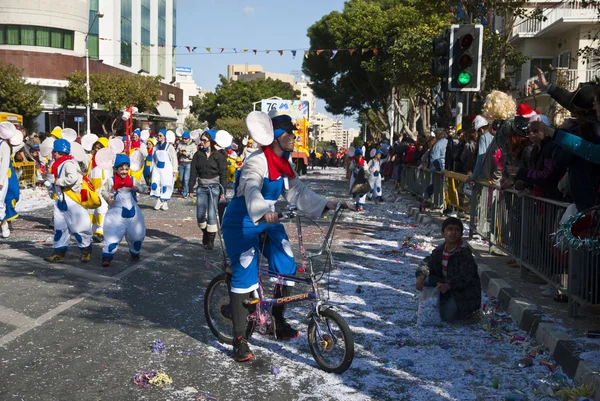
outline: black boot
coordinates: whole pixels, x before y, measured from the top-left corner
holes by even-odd
[[[208,236],[207,229],[205,228],[203,229],[201,229],[201,230],[203,234],[202,241],[202,245],[206,246],[208,241]]]
[[[300,333],[289,325],[286,320],[284,316],[285,308],[285,304],[280,305],[272,306],[272,314],[275,321],[276,333],[277,339],[284,340],[288,340],[299,337]],[[274,291],[274,298],[280,298],[290,296],[292,288],[284,285],[276,284]]]
[[[248,318],[248,309],[244,306],[243,301],[251,297],[251,293],[241,294],[229,292],[230,297],[234,340],[233,345],[234,359],[239,362],[247,361],[254,358],[247,342]]]
[[[214,248],[214,242],[216,234],[217,233],[211,232],[207,232],[204,236],[204,238],[207,238],[206,245],[205,243],[205,248],[208,250],[210,250]]]

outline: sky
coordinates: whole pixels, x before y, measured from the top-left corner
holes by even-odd
[[[301,73],[303,49],[309,49],[308,28],[323,16],[335,10],[342,11],[345,0],[312,0],[279,2],[272,0],[177,0],[177,66],[193,68],[193,74],[196,84],[204,89],[213,91],[219,80],[219,74],[226,76],[228,64],[259,64],[263,66],[264,71],[278,73]],[[357,128],[358,124],[353,117],[333,116],[344,121],[344,128]],[[317,98],[316,112],[325,112],[325,102]],[[299,50],[295,59],[288,50],[281,57],[277,51],[281,49]],[[226,48],[225,52],[237,48],[238,54],[218,54],[221,48]],[[261,53],[253,54],[252,49],[271,50],[270,54]],[[184,46],[197,47],[196,53],[188,53]],[[206,47],[210,47],[213,54],[207,54]],[[250,50],[246,53],[241,52],[245,48]]]

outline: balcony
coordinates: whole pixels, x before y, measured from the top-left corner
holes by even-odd
[[[528,20],[516,21],[510,41],[519,39],[539,37],[543,36],[552,37],[559,35],[579,25],[586,23],[598,23],[597,10],[590,6],[584,8],[582,0],[576,0],[558,4],[558,2],[543,9],[543,14],[546,19],[545,21],[535,20]]]
[[[597,81],[600,77],[600,70],[586,70],[582,71],[574,69],[559,68],[552,71],[548,77],[548,82],[566,89],[570,91],[574,91],[578,87],[579,83]],[[545,93],[538,89],[535,83],[537,79],[537,75],[520,82],[517,86],[518,98],[522,99],[533,96],[543,95]]]

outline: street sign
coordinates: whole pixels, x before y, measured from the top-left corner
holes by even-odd
[[[84,117],[74,117],[74,122],[79,122],[77,123],[84,122]]]

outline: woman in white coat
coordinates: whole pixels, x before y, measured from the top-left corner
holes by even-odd
[[[158,199],[154,208],[156,210],[168,210],[168,202],[172,195],[176,176],[178,168],[177,154],[175,149],[172,144],[167,141],[167,132],[162,128],[157,135],[157,143],[153,153],[152,180],[150,196]]]
[[[371,187],[371,190],[367,196],[368,200],[372,200],[374,196],[376,200],[382,203],[384,200],[382,196],[382,182],[381,165],[386,162],[388,158],[381,160],[382,154],[382,150],[376,149],[374,154],[368,164],[369,178],[369,183]]]

